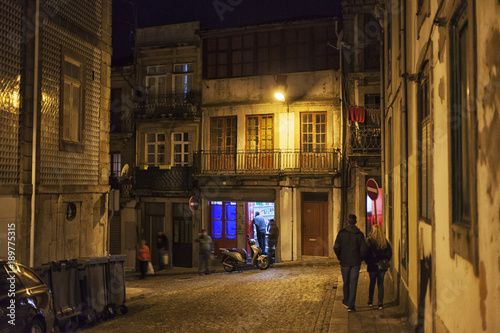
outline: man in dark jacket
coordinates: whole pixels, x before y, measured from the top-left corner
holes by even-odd
[[[260,216],[260,212],[256,210],[255,215],[253,222],[256,228],[257,237],[259,245],[264,255],[266,253],[265,244],[265,237],[267,226],[263,217]]]
[[[368,250],[364,235],[355,225],[357,221],[356,215],[350,214],[348,218],[348,225],[338,233],[334,246],[334,250],[340,262],[343,281],[343,305],[350,311],[356,311],[355,306],[355,301],[360,268],[362,260],[367,256]]]
[[[204,270],[206,275],[210,275],[210,264],[211,256],[214,252],[213,244],[212,239],[207,233],[207,232],[204,228],[198,235],[200,236],[194,241],[199,243],[199,265],[198,267],[199,275],[202,275]]]

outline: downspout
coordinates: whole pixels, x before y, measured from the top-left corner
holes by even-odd
[[[39,77],[38,79],[39,63],[39,0],[36,0],[35,9],[35,34],[34,57],[34,72],[33,95],[33,119],[32,142],[32,184],[31,207],[30,232],[30,267],[34,267],[35,232],[35,228],[36,188],[37,144],[38,102],[38,85]]]
[[[291,206],[292,204],[291,215],[291,242],[292,240],[291,247],[291,259],[293,262],[294,258],[294,217],[294,188],[293,186],[291,187],[292,193],[291,197],[292,195],[291,202],[292,200]]]
[[[405,240],[406,247],[408,247],[409,230],[408,229],[408,121],[407,110],[408,88],[408,75],[403,75],[403,79],[402,84],[403,88],[401,112],[401,142],[402,170],[403,180],[401,183],[401,190],[402,198],[401,203],[402,207],[402,221],[406,227]],[[407,62],[407,54],[406,21],[406,9],[405,0],[401,2],[402,9],[403,23],[399,32],[402,36],[402,49],[404,53],[402,56],[403,73],[408,73]],[[408,253],[406,253],[405,264],[404,262],[406,273],[409,269],[408,264]]]

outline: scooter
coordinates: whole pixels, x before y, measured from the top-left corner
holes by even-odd
[[[247,253],[245,249],[239,249],[233,248],[229,249],[225,248],[221,248],[222,252],[222,257],[221,261],[224,268],[226,272],[231,272],[237,269],[240,270],[246,266],[252,266],[254,265],[261,270],[265,270],[270,267],[271,262],[269,257],[266,255],[262,255],[262,250],[256,245],[256,241],[254,239],[250,239],[249,235],[247,233],[247,241],[250,246],[252,253],[252,257],[250,262],[247,262]]]

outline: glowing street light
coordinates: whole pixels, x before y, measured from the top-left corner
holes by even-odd
[[[285,96],[283,92],[279,91],[276,91],[274,95],[276,99],[280,101],[284,101],[285,100]]]

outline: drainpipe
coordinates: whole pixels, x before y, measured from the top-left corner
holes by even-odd
[[[33,119],[32,142],[32,185],[31,208],[30,233],[30,267],[34,267],[35,230],[36,186],[36,178],[37,144],[38,100],[38,82],[39,80],[38,75],[39,67],[38,69],[39,51],[39,0],[36,0],[35,9],[35,31],[34,66],[33,102]]]

